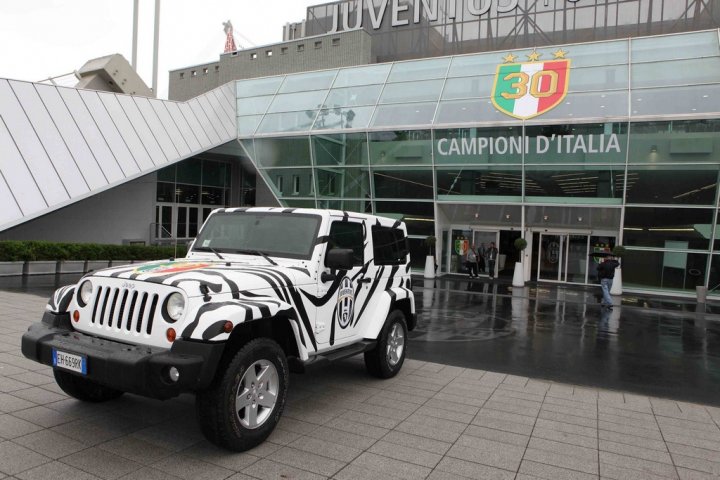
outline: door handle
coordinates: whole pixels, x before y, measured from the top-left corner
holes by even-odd
[[[369,283],[373,280],[370,278],[365,278],[358,280],[358,283],[361,284],[365,283]]]

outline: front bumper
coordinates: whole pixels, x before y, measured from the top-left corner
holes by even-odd
[[[213,378],[224,349],[224,343],[191,342],[177,339],[170,350],[153,347],[131,345],[84,334],[73,330],[68,313],[58,314],[46,312],[41,323],[33,324],[22,337],[22,352],[27,358],[52,366],[53,349],[87,357],[87,375],[79,375],[98,383],[119,390],[152,398],[163,399],[171,398],[185,392],[200,390],[207,387]],[[172,365],[180,372],[178,381],[172,382],[167,372]]]

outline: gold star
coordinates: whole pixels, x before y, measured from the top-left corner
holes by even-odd
[[[533,52],[531,54],[527,55],[527,58],[532,62],[538,61],[542,54],[537,53],[534,49]]]
[[[514,63],[517,57],[511,53],[508,53],[503,59],[505,63]]]
[[[553,53],[554,58],[557,59],[565,59],[568,52],[561,49],[558,49],[557,51]]]

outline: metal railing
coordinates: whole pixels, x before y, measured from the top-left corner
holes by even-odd
[[[177,258],[177,247],[178,241],[177,237],[173,236],[171,231],[165,228],[162,224],[155,222],[151,222],[149,225],[149,243],[152,245],[157,245],[172,244],[174,247],[174,258]],[[167,233],[167,237],[163,235]]]

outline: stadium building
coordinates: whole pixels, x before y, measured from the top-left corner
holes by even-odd
[[[218,61],[171,71],[168,100],[0,80],[0,172],[0,238],[153,243],[191,240],[212,208],[227,205],[307,206],[369,212],[405,219],[415,268],[424,266],[426,236],[437,236],[438,273],[463,273],[461,255],[469,244],[499,245],[499,274],[510,273],[519,256],[511,244],[522,235],[528,242],[525,265],[527,280],[595,284],[593,253],[624,244],[623,279],[625,289],[675,293],[720,285],[720,240],[718,234],[720,151],[720,0],[353,0],[308,7],[305,21],[285,25],[283,43],[221,54]]]

